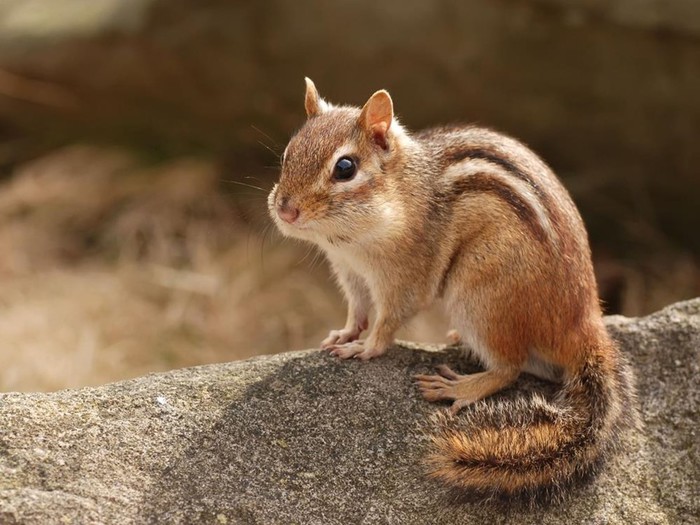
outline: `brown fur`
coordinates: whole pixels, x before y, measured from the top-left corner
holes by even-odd
[[[324,249],[349,303],[346,327],[332,331],[322,345],[338,357],[368,359],[383,354],[392,342],[396,330],[419,310],[441,297],[463,339],[481,359],[487,371],[464,377],[442,367],[439,374],[417,376],[419,388],[427,400],[451,400],[453,415],[463,408],[460,417],[438,417],[430,457],[431,474],[455,487],[489,496],[500,494],[532,500],[539,496],[556,496],[560,489],[595,472],[603,459],[614,449],[633,409],[634,390],[623,361],[603,326],[586,232],[572,199],[545,163],[523,144],[504,135],[478,127],[437,128],[411,136],[392,118],[393,108],[387,92],[377,92],[363,108],[331,107],[320,99],[311,82],[306,99],[308,121],[290,141],[283,160],[282,175],[269,200],[271,214],[284,234],[317,243]],[[509,403],[483,399],[512,384],[523,370],[564,384],[558,397],[551,404],[540,398]],[[333,165],[342,154],[357,160],[358,172],[352,181],[333,180]],[[300,209],[299,220],[290,226],[278,219],[275,209],[284,198]],[[357,342],[373,306],[377,311],[377,319],[365,342]]]
[[[492,177],[487,173],[477,173],[455,183],[452,187],[450,197],[455,198],[460,198],[464,195],[470,193],[484,193],[491,194],[501,199],[509,205],[518,216],[531,230],[537,240],[544,242],[546,235],[541,226],[538,222],[532,209],[511,187],[501,181]]]

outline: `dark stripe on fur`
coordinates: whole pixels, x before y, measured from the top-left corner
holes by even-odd
[[[466,159],[482,159],[499,166],[512,175],[528,184],[539,198],[543,198],[544,194],[539,186],[526,172],[521,169],[513,162],[499,152],[483,147],[469,147],[448,152],[447,156],[447,160],[449,164],[460,162]]]
[[[515,190],[490,174],[486,173],[477,173],[465,177],[454,182],[452,187],[453,195],[458,196],[467,193],[487,193],[496,196],[508,204],[532,232],[536,239],[545,243],[547,236],[541,224],[538,217],[532,208]]]
[[[446,285],[447,281],[449,278],[461,253],[462,249],[462,245],[458,245],[454,250],[449,259],[439,284],[437,296],[440,297],[444,292]]]

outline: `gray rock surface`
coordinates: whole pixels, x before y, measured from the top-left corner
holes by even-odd
[[[609,318],[609,328],[630,356],[637,374],[644,431],[630,435],[630,452],[615,459],[595,482],[575,492],[565,504],[533,511],[458,503],[448,499],[439,485],[423,477],[420,462],[426,444],[417,429],[435,408],[419,399],[410,376],[442,362],[457,363],[459,354],[453,349],[431,351],[400,344],[384,358],[368,363],[338,361],[318,351],[294,352],[245,361],[173,371],[99,387],[45,394],[4,394],[0,396],[0,524],[106,523],[261,523],[268,524],[401,523],[576,524],[696,523],[700,514],[698,412],[700,405],[700,298],[672,306],[644,319]],[[524,377],[510,394],[547,387]]]

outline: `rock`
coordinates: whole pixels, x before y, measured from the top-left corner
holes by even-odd
[[[442,362],[458,362],[455,349],[437,350],[399,344],[385,357],[368,363],[341,362],[315,350],[260,357],[246,361],[184,369],[102,386],[44,394],[9,393],[0,395],[0,524],[102,523],[302,523],[306,524],[365,523],[553,524],[558,523],[696,523],[700,510],[700,461],[697,428],[700,399],[700,299],[694,299],[640,319],[608,318],[609,328],[631,358],[637,375],[644,430],[629,436],[630,452],[617,457],[594,482],[574,492],[566,503],[532,511],[488,505],[476,505],[449,500],[441,486],[425,478],[420,463],[426,445],[418,430],[435,407],[419,399],[410,376]],[[522,378],[517,388],[542,389],[537,381]]]

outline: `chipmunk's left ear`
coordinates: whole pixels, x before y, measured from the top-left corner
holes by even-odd
[[[305,108],[308,118],[311,118],[327,110],[328,109],[328,105],[320,96],[311,78],[305,77],[306,86],[305,103]]]
[[[366,103],[363,108],[360,117],[360,125],[367,131],[374,142],[383,149],[388,149],[388,132],[393,119],[393,105],[392,100],[389,94],[386,90],[381,90],[374,93]]]

